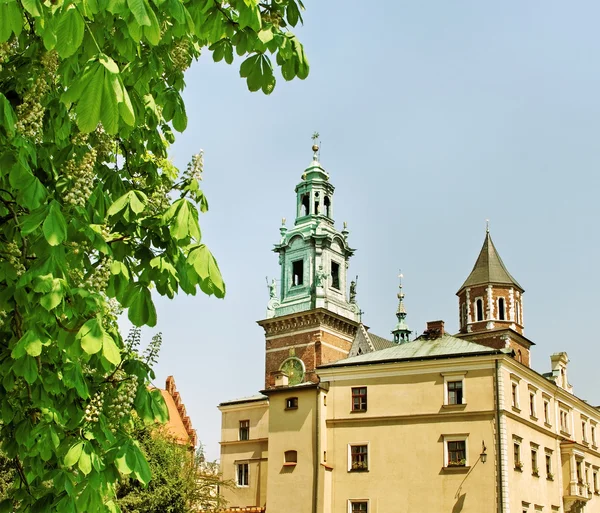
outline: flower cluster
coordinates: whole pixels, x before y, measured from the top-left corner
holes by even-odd
[[[0,310],[0,327],[4,326],[5,323],[8,316],[7,312],[3,310]]]
[[[104,403],[104,392],[98,391],[92,398],[85,411],[85,420],[88,422],[98,422],[99,417],[102,411]]]
[[[157,363],[160,350],[162,343],[162,333],[157,333],[159,334],[154,335],[149,345],[144,351],[144,358],[146,362],[150,367]]]
[[[199,153],[194,155],[191,160],[188,164],[186,171],[186,173],[189,177],[198,181],[202,181],[202,175],[204,167],[204,161],[203,157],[204,151],[201,149]]]
[[[182,72],[189,68],[191,63],[191,59],[189,49],[189,41],[185,39],[182,39],[175,43],[171,50],[170,55],[172,61],[175,68]]]
[[[90,148],[79,161],[72,157],[65,166],[64,174],[71,182],[71,186],[65,196],[65,201],[71,205],[84,207],[92,192],[94,177],[94,166],[96,162],[97,152],[95,148]]]
[[[0,255],[6,261],[15,269],[17,276],[21,276],[25,272],[25,268],[22,262],[22,254],[21,250],[17,244],[13,242],[10,242],[5,245],[4,250]]]
[[[89,275],[84,284],[84,287],[99,292],[103,292],[106,290],[111,274],[110,268],[113,260],[109,257],[103,257],[98,263],[91,274]]]
[[[120,382],[115,395],[107,411],[108,418],[112,425],[118,425],[123,417],[130,414],[137,393],[138,383],[138,377],[135,375],[130,375],[127,379]],[[124,374],[123,371],[116,371],[114,378],[123,378]]]

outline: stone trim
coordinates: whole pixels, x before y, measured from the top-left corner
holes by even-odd
[[[266,337],[287,333],[296,333],[300,330],[313,327],[316,328],[324,326],[347,336],[354,337],[358,328],[358,324],[350,319],[346,319],[333,313],[323,309],[314,310],[286,316],[267,319],[258,322],[258,324],[264,328]]]

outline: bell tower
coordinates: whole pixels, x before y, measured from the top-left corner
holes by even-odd
[[[345,223],[341,232],[334,227],[333,206],[334,188],[327,173],[319,161],[319,147],[315,144],[313,148],[313,160],[302,174],[300,183],[296,187],[296,215],[294,226],[288,229],[284,218],[280,230],[280,239],[273,249],[279,255],[280,275],[278,295],[276,281],[272,279],[266,319],[258,322],[265,330],[267,342],[265,387],[274,387],[276,382],[292,385],[305,381],[317,381],[314,369],[319,365],[347,357],[360,317],[360,310],[356,302],[356,282],[348,283],[349,260],[355,251],[348,244],[348,231]],[[277,381],[281,374],[286,374],[282,381]]]
[[[510,274],[502,261],[494,245],[488,227],[483,245],[472,271],[457,293],[459,300],[459,320],[460,332],[455,336],[468,339],[483,345],[496,348],[510,348],[514,350],[516,359],[528,366],[530,365],[530,348],[533,343],[524,336],[523,305],[523,296],[524,290]]]

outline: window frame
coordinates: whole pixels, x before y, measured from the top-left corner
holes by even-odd
[[[545,448],[544,455],[545,453],[545,460],[546,479],[550,480],[554,480],[553,465],[552,460],[553,452],[551,449]]]
[[[506,299],[502,296],[501,296],[497,298],[497,310],[498,314],[497,316],[497,320],[504,321],[508,320],[507,319],[506,310]],[[500,308],[500,304],[501,305],[500,301],[502,301],[502,308]]]
[[[469,463],[468,450],[468,434],[457,434],[453,435],[443,435],[443,469],[462,469],[470,467]],[[450,454],[449,443],[453,443],[456,442],[464,442],[464,464],[450,464]]]
[[[249,441],[250,439],[250,420],[248,419],[241,419],[243,420],[239,420],[238,435],[238,441]],[[246,437],[245,438],[241,435],[244,431]],[[247,423],[246,425],[242,426],[243,423]]]
[[[348,499],[348,513],[369,513],[370,509],[370,500],[368,499]],[[366,509],[361,511],[362,510],[353,510],[353,504],[366,504]]]
[[[284,451],[284,466],[296,466],[298,462],[297,450],[286,450],[288,451]]]
[[[486,320],[485,317],[485,304],[483,296],[479,296],[479,297],[474,298],[474,310],[476,322],[482,322]],[[479,318],[479,313],[478,302],[481,301],[481,318]]]
[[[522,411],[521,410],[520,403],[520,378],[512,373],[511,375],[511,404],[512,408],[518,412]]]
[[[595,448],[597,447],[597,425],[594,421],[590,421],[590,439],[592,447]]]
[[[514,470],[522,472],[524,467],[521,453],[522,439],[518,437],[513,436],[513,458]]]
[[[351,412],[366,412],[368,405],[368,391],[367,386],[358,386],[356,387],[351,387]],[[355,402],[355,398],[363,398],[363,400],[359,400],[358,408]],[[355,390],[364,390],[364,394],[355,393]]]
[[[543,393],[542,392],[543,408],[544,424],[549,427],[553,426],[552,425],[551,399],[547,394]]]
[[[352,443],[348,443],[348,472],[368,472],[370,469],[370,442],[354,442]],[[365,447],[366,449],[365,453],[366,465],[361,468],[357,465],[354,469],[353,452],[353,448],[360,448]]]
[[[330,260],[331,288],[337,291],[341,291],[342,286],[341,281],[341,264],[334,260]],[[338,272],[334,272],[335,269]],[[335,285],[337,281],[337,286]]]
[[[305,271],[304,258],[300,258],[297,260],[291,260],[291,277],[290,288],[299,288],[304,286],[304,277]],[[301,274],[296,274],[296,270],[295,267],[297,264],[301,264]],[[299,277],[299,282],[296,284],[294,279],[295,275]]]
[[[538,457],[539,453],[539,445],[532,443],[531,442],[530,447],[531,471],[533,476],[539,477],[540,473]]]
[[[571,435],[571,428],[570,424],[571,424],[569,417],[570,417],[570,410],[565,406],[561,404],[559,407],[559,430],[566,434]]]
[[[466,371],[461,372],[443,373],[442,374],[444,381],[444,395],[443,402],[444,406],[457,406],[466,405]],[[460,403],[450,403],[449,383],[455,383],[457,382],[461,382],[462,394]]]
[[[235,462],[235,477],[236,487],[241,488],[246,488],[250,486],[250,466],[249,462],[245,461]],[[240,468],[245,466],[246,468],[245,476],[246,484],[240,484]]]
[[[589,440],[587,434],[588,430],[589,418],[583,415],[580,415],[582,434],[582,444],[587,445],[589,445]]]
[[[285,409],[286,411],[291,410],[297,410],[298,408],[298,398],[299,397],[295,396],[293,397],[289,397],[285,399]]]

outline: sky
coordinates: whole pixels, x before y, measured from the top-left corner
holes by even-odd
[[[599,191],[600,136],[600,3],[595,0],[508,0],[500,3],[475,0],[344,2],[305,0],[304,26],[295,31],[304,45],[311,67],[307,80],[279,81],[271,96],[249,92],[239,74],[240,58],[231,66],[213,63],[208,51],[187,71],[185,98],[189,123],[172,148],[172,158],[182,169],[200,148],[205,152],[204,188],[211,209],[200,218],[204,241],[216,256],[227,285],[226,299],[181,295],[171,301],[157,297],[158,326],[144,331],[145,343],[159,330],[164,340],[154,383],[162,388],[167,375],[172,375],[209,459],[219,458],[220,402],[257,393],[264,385],[264,332],[255,322],[265,317],[268,294],[265,277],[279,277],[278,259],[272,248],[277,241],[282,216],[292,223],[295,211],[295,187],[312,157],[310,137],[315,130],[321,134],[321,161],[336,189],[333,201],[337,227],[347,220],[350,245],[357,250],[350,263],[349,276],[360,275],[357,299],[364,313],[363,321],[377,335],[388,337],[396,321],[398,270],[402,268],[408,326],[420,335],[428,320],[443,319],[452,334],[458,330],[457,290],[470,273],[484,240],[486,219],[494,242],[508,270],[524,288],[525,335],[536,343],[532,351],[532,367],[541,373],[550,370],[550,353],[568,351],[569,377],[577,396],[600,405],[597,370],[600,359],[597,294],[600,289]]]

